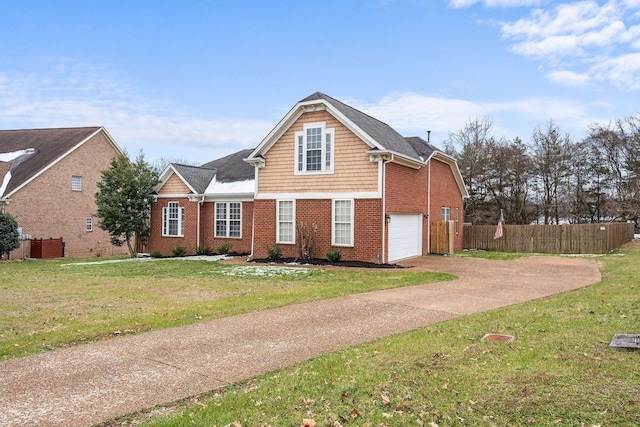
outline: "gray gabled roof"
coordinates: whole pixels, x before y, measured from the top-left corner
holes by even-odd
[[[59,160],[73,149],[103,128],[98,126],[94,127],[59,128],[12,130],[0,130],[0,154],[17,152],[27,150],[24,154],[11,160],[10,172],[12,177],[0,197],[9,195]],[[0,185],[2,185],[2,177],[0,177]]]
[[[171,165],[174,169],[186,182],[195,192],[197,194],[202,194],[205,190],[217,172],[215,168],[209,168],[194,166],[172,163]]]
[[[432,146],[422,147],[419,142],[427,142],[417,137],[409,138],[405,138],[389,125],[327,95],[321,92],[317,92],[299,102],[302,103],[319,100],[323,100],[329,103],[347,118],[387,150],[410,158],[415,160],[424,162],[428,156],[424,157],[423,153],[431,150],[431,152],[437,150]]]
[[[255,168],[242,160],[247,157],[252,153],[253,149],[246,149],[231,154],[216,160],[207,163],[201,166],[203,168],[213,168],[217,170],[217,174],[216,178],[217,182],[231,182],[251,180],[255,178]]]

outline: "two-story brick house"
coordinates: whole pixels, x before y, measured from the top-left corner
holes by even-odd
[[[432,240],[435,224],[445,221],[449,224],[451,246],[447,250],[462,249],[463,199],[467,194],[456,161],[419,137],[405,138],[385,123],[324,94],[318,92],[298,102],[245,160],[256,167],[256,190],[254,200],[253,256],[260,258],[266,256],[269,245],[279,244],[284,256],[296,256],[297,224],[316,225],[314,253],[321,258],[328,251],[339,250],[345,259],[391,262],[432,252]]]
[[[340,251],[342,259],[389,262],[433,252],[446,252],[462,248],[463,200],[467,195],[457,164],[453,159],[419,137],[405,138],[386,124],[322,93],[316,93],[297,103],[254,150],[246,150],[216,161],[216,168],[237,171],[227,176],[227,184],[242,188],[242,192],[220,193],[210,184],[218,181],[211,164],[195,167],[172,165],[166,170],[158,190],[158,201],[152,209],[152,237],[149,250],[157,249],[167,253],[168,248],[180,244],[192,252],[196,245],[225,238],[239,253],[246,248],[253,258],[265,258],[270,247],[278,245],[284,257],[298,257],[299,251],[300,227],[303,223],[307,231],[315,229],[313,257],[324,257],[328,251]],[[242,159],[254,168],[245,169],[238,161]],[[442,224],[444,224],[445,244],[442,250]],[[242,231],[228,234],[233,227]],[[223,233],[219,238],[218,223]]]
[[[127,253],[126,249],[111,245],[108,233],[100,229],[94,216],[96,212],[95,195],[102,170],[109,169],[111,159],[123,153],[104,127],[67,128],[12,130],[0,130],[0,209],[12,215],[16,220],[23,234],[42,239],[63,237],[65,256],[99,256]],[[29,256],[29,246],[14,251],[13,257]]]

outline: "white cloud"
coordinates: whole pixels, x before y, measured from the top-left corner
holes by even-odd
[[[625,86],[636,89],[640,73],[633,50],[640,49],[640,25],[632,25],[635,19],[640,18],[640,0],[610,0],[602,4],[592,0],[561,4],[550,10],[535,8],[528,17],[511,22],[500,23],[503,38],[511,43],[510,49],[515,53],[548,65],[551,69],[546,76],[552,81],[562,84],[586,83],[594,80],[607,81],[618,87],[623,80]]]
[[[104,126],[120,146],[134,156],[142,149],[148,159],[181,157],[201,164],[240,149],[255,147],[273,127],[273,123],[252,119],[225,120],[198,118],[190,112],[175,106],[171,109],[154,100],[149,100],[137,95],[131,84],[107,71],[83,64],[72,64],[66,60],[53,66],[44,76],[0,74],[0,128],[6,129],[10,128]]]
[[[540,0],[450,0],[449,3],[450,6],[457,9],[469,7],[477,3],[483,4],[488,7],[511,7],[532,6],[540,4]]]
[[[450,132],[456,132],[463,128],[467,120],[477,118],[488,118],[493,124],[494,136],[498,138],[504,137],[510,139],[517,136],[527,142],[535,127],[552,118],[575,137],[582,137],[590,123],[599,120],[590,115],[587,106],[580,103],[557,98],[544,97],[510,100],[499,102],[482,102],[460,99],[445,98],[414,93],[397,93],[388,96],[374,103],[367,103],[356,100],[343,100],[349,104],[387,123],[405,136],[420,136],[425,138],[427,130],[432,130],[432,140],[437,146],[447,139]]]
[[[555,83],[567,86],[583,86],[588,84],[591,80],[589,75],[566,70],[561,70],[548,73],[546,77],[551,81]]]

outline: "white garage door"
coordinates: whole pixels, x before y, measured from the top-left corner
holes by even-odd
[[[403,259],[422,255],[422,214],[390,214],[389,231],[389,261],[391,262]]]

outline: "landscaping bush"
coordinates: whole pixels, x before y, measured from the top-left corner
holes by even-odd
[[[182,257],[186,255],[186,248],[182,246],[177,246],[173,248],[172,251],[173,256],[178,257]]]
[[[271,261],[275,261],[279,260],[282,256],[281,250],[279,246],[275,245],[274,245],[267,247],[267,258]]]
[[[341,259],[341,252],[338,250],[331,250],[326,253],[326,257],[328,261],[333,262],[339,262]]]
[[[202,247],[200,246],[196,248],[196,254],[199,255],[207,256],[211,254],[211,250],[209,246],[204,246]]]
[[[150,252],[150,256],[154,258],[159,258],[163,256],[161,252],[159,250],[155,250]]]
[[[216,251],[218,255],[222,255],[227,254],[230,252],[231,248],[231,244],[229,243],[225,243],[217,247]]]

